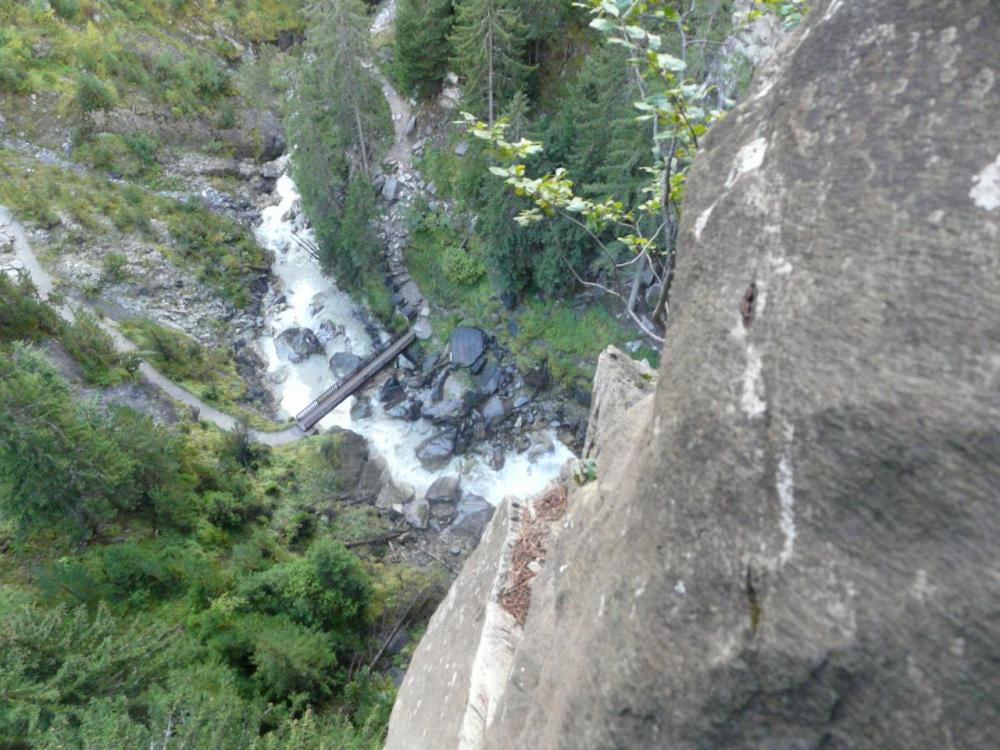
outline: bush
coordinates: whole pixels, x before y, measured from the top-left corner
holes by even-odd
[[[0,89],[17,93],[25,93],[30,88],[28,75],[15,52],[3,46],[0,46]]]
[[[93,316],[81,310],[77,311],[75,323],[63,323],[60,339],[65,349],[82,368],[84,380],[89,384],[103,386],[117,385],[131,378],[138,368],[140,360],[135,355],[119,353],[110,335],[103,330]]]
[[[76,18],[79,12],[80,8],[79,0],[49,0],[50,4],[57,15],[63,19],[72,21]]]
[[[331,694],[336,658],[329,636],[318,629],[303,627],[282,616],[250,618],[244,625],[252,635],[252,653],[251,658],[254,668],[253,679],[267,698],[274,700],[282,700],[298,694],[306,694],[318,699]]]
[[[115,252],[109,252],[104,258],[102,264],[102,277],[105,281],[114,282],[119,282],[123,281],[129,277],[128,264],[128,258],[124,254]]]
[[[239,375],[229,350],[223,347],[206,347],[182,332],[159,325],[152,321],[138,319],[123,322],[122,329],[142,350],[151,363],[168,376],[204,399],[226,407],[243,397],[247,389],[247,384]]]
[[[81,74],[77,80],[75,100],[80,109],[84,112],[88,112],[111,109],[117,104],[118,98],[117,92],[111,83],[105,81],[90,73],[85,72]]]
[[[442,262],[444,272],[449,281],[455,284],[470,286],[475,284],[485,275],[486,269],[482,259],[475,253],[459,246],[451,245],[444,250]]]
[[[324,539],[313,543],[304,557],[278,565],[249,577],[241,588],[241,594],[255,610],[268,614],[284,614],[300,625],[322,628],[331,635],[333,644],[342,650],[357,645],[365,635],[373,592],[372,585],[358,559],[339,542]]]
[[[54,310],[39,299],[36,288],[28,275],[23,273],[16,281],[4,273],[0,273],[0,342],[8,342],[20,340],[35,341],[56,333],[60,327],[60,321]]]

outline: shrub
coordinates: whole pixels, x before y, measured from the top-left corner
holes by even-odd
[[[80,8],[79,0],[49,0],[51,6],[58,16],[66,20],[74,20],[78,15]]]
[[[16,281],[4,273],[0,273],[0,342],[7,342],[19,340],[36,340],[52,334],[59,330],[60,322],[54,311],[39,299],[36,288],[27,274],[22,274]]]
[[[65,323],[62,328],[60,339],[65,349],[81,367],[85,381],[92,385],[109,386],[118,384],[129,379],[138,370],[139,360],[135,355],[123,354],[118,352],[110,335],[103,330],[93,316],[83,311],[77,311],[75,324]]]
[[[285,614],[297,623],[307,626],[321,628],[331,635],[333,644],[342,649],[357,645],[365,634],[373,592],[372,585],[358,559],[339,542],[323,539],[312,544],[304,557],[278,565],[249,577],[242,586],[241,594],[255,610],[268,614]]]
[[[114,282],[120,282],[128,278],[129,274],[128,267],[128,258],[124,254],[116,252],[110,252],[104,257],[102,265],[102,276],[105,281]]]
[[[252,662],[255,668],[253,679],[267,698],[280,700],[304,693],[314,697],[324,697],[330,694],[336,665],[336,658],[329,636],[318,629],[303,627],[282,616],[250,618],[245,624],[252,634]]]
[[[443,270],[448,280],[455,284],[469,286],[476,284],[485,275],[486,269],[481,258],[475,253],[459,246],[451,245],[445,248],[442,260]]]
[[[117,92],[112,84],[101,79],[86,71],[78,77],[75,97],[77,104],[83,112],[88,112],[111,109],[117,104],[118,98]]]

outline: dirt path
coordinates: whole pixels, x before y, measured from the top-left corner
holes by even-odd
[[[372,72],[381,85],[383,93],[390,107],[392,115],[394,131],[394,140],[386,158],[397,163],[401,172],[413,172],[412,155],[412,140],[406,131],[413,116],[411,108],[407,100],[398,93],[387,78],[377,67],[373,67]]]
[[[13,258],[0,256],[0,268],[4,271],[10,269],[23,270],[30,276],[43,300],[48,300],[54,289],[55,281],[40,263],[29,242],[23,226],[11,214],[7,207],[0,205],[0,234],[9,236],[13,241]],[[238,420],[208,404],[161,373],[147,362],[142,362],[139,368],[139,374],[146,382],[174,400],[197,410],[200,418],[213,424],[223,430],[230,431],[237,426]],[[256,442],[272,446],[287,444],[306,436],[296,425],[278,432],[250,430],[250,438]],[[101,323],[102,328],[110,335],[118,351],[124,353],[137,351],[136,345],[122,334],[113,324],[105,319]],[[61,316],[70,321],[75,319],[72,311],[66,304],[53,306]]]
[[[386,166],[385,181],[393,180],[395,187],[382,195],[387,204],[384,212],[377,220],[380,235],[385,244],[385,256],[393,288],[401,296],[400,312],[408,316],[415,312],[417,316],[414,327],[421,339],[431,335],[430,307],[406,267],[404,252],[408,237],[406,216],[408,208],[418,193],[420,178],[413,165],[415,122],[414,113],[408,100],[399,93],[377,65],[372,63],[365,66],[377,80],[390,109],[393,126],[393,142],[381,162]],[[390,28],[394,21],[396,5],[395,0],[387,0],[378,13],[370,29],[373,36]]]

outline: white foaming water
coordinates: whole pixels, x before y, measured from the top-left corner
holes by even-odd
[[[289,217],[299,197],[293,181],[286,173],[276,181],[280,204],[265,209],[255,233],[259,243],[274,253],[273,273],[276,279],[265,315],[265,332],[257,343],[267,362],[270,387],[285,414],[294,416],[336,381],[328,360],[337,352],[349,352],[364,358],[375,345],[364,324],[364,311],[328,277],[324,276],[314,258],[292,235],[312,243],[314,236],[311,229],[301,228],[296,233],[294,220]],[[478,456],[454,457],[447,467],[433,473],[424,469],[416,457],[415,448],[436,430],[427,420],[408,422],[385,415],[376,397],[371,417],[353,420],[350,411],[354,398],[349,398],[319,424],[324,430],[337,425],[365,436],[373,450],[384,457],[395,482],[412,484],[418,493],[424,493],[437,476],[460,473],[464,490],[481,496],[494,505],[508,495],[526,497],[541,491],[573,454],[549,433],[555,448],[531,461],[526,453],[510,453],[502,470],[494,471]],[[296,364],[280,357],[275,339],[287,328],[308,328],[317,334],[324,348],[324,354],[316,354]],[[379,330],[382,342],[389,337]]]

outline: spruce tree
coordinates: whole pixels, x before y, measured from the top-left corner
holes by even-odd
[[[308,155],[310,170],[319,161],[321,165],[336,164],[341,156],[335,152],[344,148],[356,151],[361,168],[368,177],[376,145],[389,131],[388,109],[379,84],[369,68],[372,55],[366,8],[361,0],[328,0],[315,8],[300,68],[300,75],[290,124],[293,138],[298,148]]]
[[[527,36],[527,30],[512,0],[464,0],[457,6],[455,26],[450,38],[453,49],[452,66],[464,78],[463,94],[468,106],[486,112],[487,121],[492,125],[496,113],[520,88],[524,78],[532,68],[523,62],[524,47]]]
[[[396,16],[395,27],[393,74],[400,87],[407,93],[425,97],[429,96],[438,90],[446,74],[451,53],[448,37],[452,29],[454,18],[451,0],[401,0]]]

